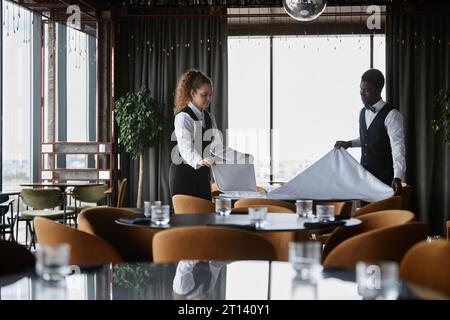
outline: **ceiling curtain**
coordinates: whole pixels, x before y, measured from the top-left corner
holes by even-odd
[[[418,219],[428,223],[432,234],[443,234],[445,220],[450,220],[450,146],[444,144],[443,134],[433,134],[431,123],[433,119],[438,119],[438,114],[434,106],[434,96],[442,88],[450,89],[450,18],[436,10],[434,14],[422,14],[410,7],[397,6],[389,9],[386,24],[386,47],[387,100],[399,109],[404,118],[406,148],[407,182],[412,185],[411,210],[415,212]],[[408,13],[403,15],[395,15],[400,11]]]
[[[170,141],[173,130],[173,108],[175,91],[178,79],[187,69],[194,68],[200,70],[212,79],[214,89],[213,98],[210,109],[216,118],[219,129],[226,131],[228,122],[227,113],[227,98],[228,94],[227,85],[227,22],[225,16],[208,16],[203,13],[192,17],[186,15],[175,17],[145,17],[120,19],[116,27],[115,95],[116,99],[123,95],[128,91],[138,91],[141,86],[148,86],[153,97],[165,105],[165,113],[167,121],[167,128],[158,148],[149,149],[145,153],[144,200],[161,200],[165,203],[170,203],[169,192]],[[121,177],[129,177],[129,197],[127,205],[135,206],[137,194],[138,176],[138,161],[130,159],[129,155],[122,150],[120,161]]]

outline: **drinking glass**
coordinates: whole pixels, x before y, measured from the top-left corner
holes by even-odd
[[[59,281],[64,279],[69,272],[70,246],[69,244],[63,244],[54,246],[46,245],[40,245],[37,250],[36,255],[36,273],[43,279],[47,281]]]
[[[221,216],[228,216],[231,212],[231,199],[221,198],[215,198],[215,209],[217,213]]]
[[[305,242],[289,242],[289,261],[292,265],[295,270],[296,270],[298,279],[318,281],[317,280],[319,277],[322,270],[321,261],[321,243],[318,241],[309,241]]]
[[[144,201],[144,213],[145,217],[150,217],[151,215],[151,202],[149,201]]]
[[[152,205],[151,208],[151,220],[152,224],[161,225],[167,225],[170,221],[170,206],[168,205]]]
[[[305,218],[312,217],[313,215],[313,201],[311,200],[297,200],[296,203],[296,212],[299,217]]]
[[[267,221],[267,215],[268,211],[267,208],[263,207],[249,207],[248,210],[250,221],[250,223],[254,225],[256,229],[262,228],[266,225]]]
[[[335,206],[333,205],[317,205],[316,208],[316,212],[317,218],[319,222],[323,222],[334,221],[335,217]]]

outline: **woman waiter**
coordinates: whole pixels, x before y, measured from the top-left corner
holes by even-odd
[[[216,129],[217,127],[214,117],[206,110],[210,105],[213,90],[211,81],[206,75],[199,71],[191,69],[185,72],[179,80],[176,91],[174,112],[175,116],[174,124],[178,150],[182,161],[175,161],[172,158],[169,175],[170,190],[171,196],[178,194],[189,195],[209,200],[211,200],[210,175],[210,168],[214,163],[214,157],[203,156],[205,150],[211,143],[211,141],[203,141],[204,133],[210,129]],[[205,154],[210,154],[207,149]]]

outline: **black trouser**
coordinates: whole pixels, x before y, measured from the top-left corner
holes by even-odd
[[[209,200],[211,200],[210,171],[209,167],[204,166],[196,170],[186,164],[176,165],[172,163],[170,167],[169,176],[169,184],[171,197],[178,194],[188,195]]]

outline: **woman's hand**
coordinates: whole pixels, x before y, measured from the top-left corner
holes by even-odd
[[[199,160],[198,164],[201,166],[205,166],[210,167],[215,163],[215,159],[212,157],[206,157],[206,158]]]

